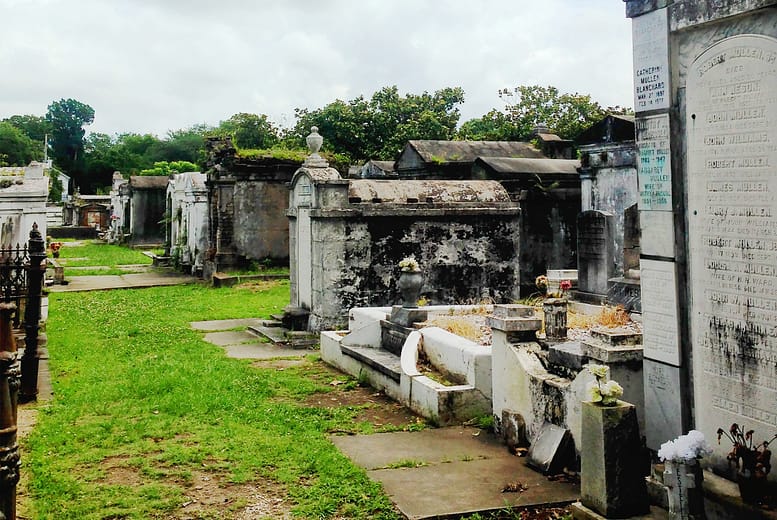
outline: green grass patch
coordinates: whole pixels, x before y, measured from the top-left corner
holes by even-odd
[[[226,358],[222,349],[204,341],[201,334],[188,328],[191,321],[270,316],[288,303],[289,283],[283,280],[260,291],[236,288],[216,289],[195,285],[78,293],[54,293],[49,296],[48,346],[55,400],[40,407],[37,427],[23,440],[24,466],[28,476],[26,495],[32,500],[30,517],[42,519],[168,518],[180,513],[185,488],[175,484],[205,470],[229,484],[270,478],[288,492],[297,516],[307,518],[398,518],[387,498],[362,470],[350,463],[327,439],[327,431],[353,429],[358,407],[305,407],[301,400],[314,393],[331,391],[331,376],[316,358],[309,355],[304,366],[282,369],[253,367],[249,361]],[[111,481],[106,467],[117,460],[136,471],[142,481],[131,485]]]
[[[59,263],[65,267],[92,266],[103,266],[114,267],[121,265],[141,264],[150,265],[153,261],[140,251],[117,245],[106,244],[94,241],[89,241],[78,245],[72,245],[64,244],[60,251]]]

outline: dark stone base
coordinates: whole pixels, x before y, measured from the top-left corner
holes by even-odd
[[[47,235],[55,239],[60,238],[87,239],[94,239],[98,238],[98,233],[95,228],[87,226],[51,226],[47,228]]]
[[[621,277],[609,279],[609,286],[607,296],[607,303],[614,306],[621,305],[628,312],[636,312],[641,313],[641,289],[640,280]]]
[[[401,326],[386,320],[381,320],[381,344],[382,348],[398,356],[401,356],[401,351],[405,341],[412,330],[411,328]]]
[[[291,331],[303,331],[307,330],[310,313],[310,311],[306,309],[298,307],[287,306],[284,310],[284,313],[281,320],[283,327]]]
[[[591,293],[580,291],[570,291],[570,299],[580,302],[595,305],[603,305],[606,301],[607,295],[601,294]]]
[[[390,317],[390,321],[395,324],[405,327],[412,327],[414,323],[417,323],[426,321],[428,316],[428,311],[422,308],[414,307],[413,308],[400,306],[393,306]]]

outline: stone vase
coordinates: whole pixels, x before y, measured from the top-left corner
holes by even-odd
[[[581,483],[581,501],[583,505],[608,518],[623,518],[645,514],[649,511],[649,503],[644,475],[641,466],[635,462],[642,447],[635,405],[622,401],[613,406],[603,406],[597,403],[589,402],[582,402]]]
[[[543,302],[543,307],[546,339],[551,340],[559,340],[566,339],[567,335],[567,325],[568,303],[567,298],[546,298]]]
[[[669,518],[679,520],[692,520],[704,518],[703,487],[703,471],[697,459],[677,461],[666,461],[663,476],[663,482],[669,489],[668,498]]]
[[[416,308],[422,285],[424,281],[423,274],[419,271],[402,271],[398,280],[398,285],[402,298],[402,307],[409,308]]]

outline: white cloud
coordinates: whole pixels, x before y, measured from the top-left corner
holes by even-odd
[[[449,0],[445,3],[428,0],[223,0],[121,0],[109,2],[97,0],[0,0],[0,17],[4,20],[0,58],[0,118],[21,113],[44,114],[49,102],[69,96],[91,105],[97,114],[91,130],[106,132],[151,132],[160,134],[197,123],[215,124],[239,111],[268,114],[274,121],[291,125],[295,108],[317,108],[338,98],[347,99],[370,94],[385,86],[397,85],[403,94],[460,85],[467,93],[461,120],[476,117],[501,104],[497,89],[525,84],[553,85],[566,92],[589,93],[603,105],[630,105],[631,73],[630,24],[617,4],[595,0],[549,0],[536,2]]]

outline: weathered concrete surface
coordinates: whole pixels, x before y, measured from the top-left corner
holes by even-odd
[[[261,340],[255,335],[246,331],[241,331],[228,330],[224,331],[209,332],[204,335],[204,340],[219,346],[236,345],[250,343],[257,343]]]
[[[246,318],[244,319],[215,320],[192,322],[190,324],[191,328],[195,330],[208,332],[213,331],[223,331],[243,327],[260,326],[264,320],[259,318]]]
[[[403,432],[366,435],[331,437],[332,442],[356,464],[368,470],[369,477],[380,482],[388,495],[406,517],[412,519],[434,518],[469,513],[498,510],[507,507],[565,503],[576,500],[579,495],[579,487],[575,484],[548,481],[544,476],[526,467],[523,460],[514,456],[492,435],[475,428],[457,426],[416,432]],[[505,485],[519,483],[527,489],[522,492],[502,493]],[[389,467],[410,461],[424,465],[417,467]]]
[[[49,288],[49,292],[68,292],[102,290],[126,288],[137,288],[195,283],[197,279],[193,277],[170,272],[147,272],[122,275],[106,275],[71,277],[67,285],[54,285]]]
[[[267,341],[248,331],[230,330],[238,327],[252,325],[259,325],[266,320],[256,319],[234,319],[230,320],[220,320],[193,322],[189,325],[194,329],[205,333],[203,339],[213,344],[224,348],[225,352],[228,357],[239,359],[252,359],[259,360],[283,357],[303,357],[311,352],[311,350],[281,346]]]

